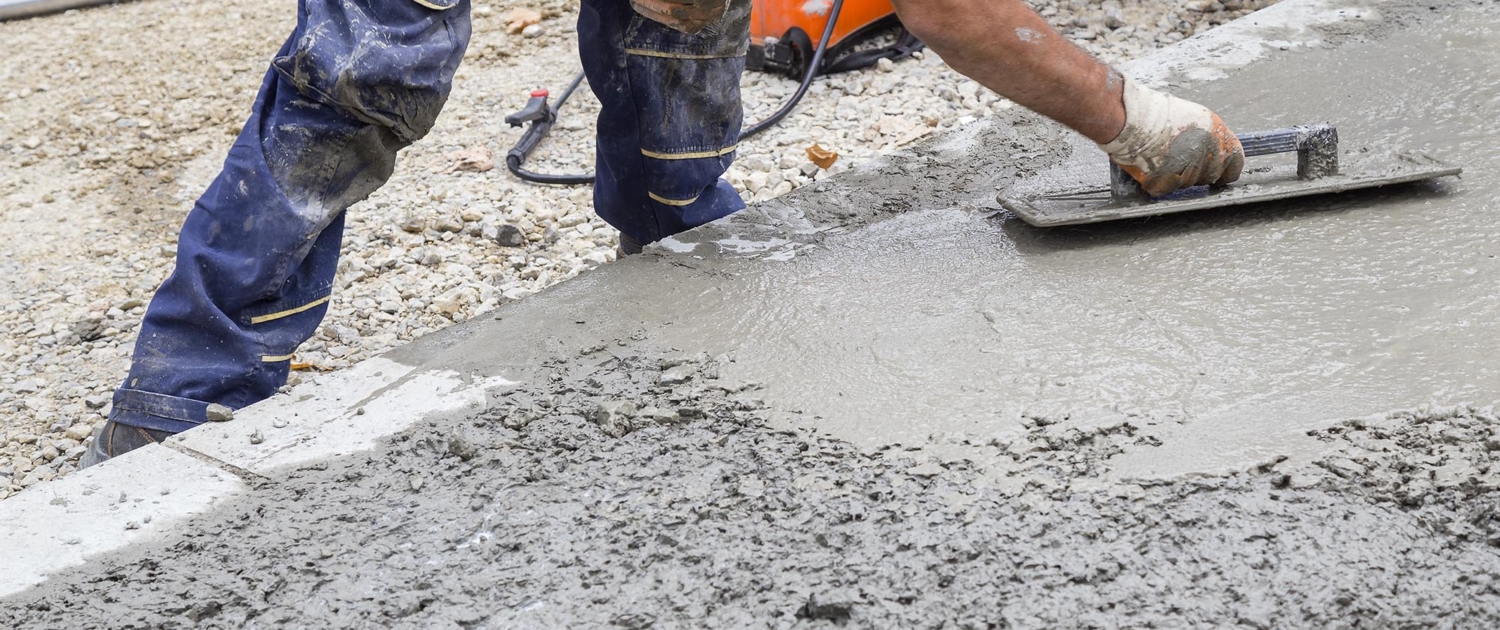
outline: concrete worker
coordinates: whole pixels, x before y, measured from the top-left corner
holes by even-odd
[[[85,467],[157,441],[271,396],[288,378],[292,354],[316,331],[330,300],[347,208],[371,194],[391,176],[398,151],[428,134],[445,102],[470,35],[470,0],[300,0],[297,27],[272,61],[247,122],[216,178],[189,214],[180,233],[175,271],[159,289],[145,314],[128,376],[114,397],[109,419],[82,460]],[[742,114],[739,85],[748,44],[750,0],[582,0],[578,24],[580,51],[589,83],[602,104],[597,129],[595,212],[621,232],[622,251],[633,254],[646,244],[723,217],[745,207],[738,193],[720,178],[734,158]],[[1017,103],[1057,120],[1097,142],[1153,194],[1189,185],[1231,182],[1243,167],[1242,149],[1222,121],[1207,108],[1135,85],[1065,40],[1020,0],[899,0],[894,4],[905,25],[958,70]]]

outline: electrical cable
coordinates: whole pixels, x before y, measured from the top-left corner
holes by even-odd
[[[777,111],[767,118],[742,131],[738,140],[743,141],[756,135],[777,124],[791,112],[804,96],[813,81],[820,73],[822,60],[830,42],[843,5],[843,0],[835,0],[831,8],[828,21],[810,62],[805,70],[803,79],[794,95]]]
[[[579,72],[556,102],[549,107],[550,113],[545,119],[532,122],[515,146],[507,153],[506,162],[508,169],[518,178],[536,183],[572,185],[594,183],[594,174],[550,174],[538,173],[521,168],[525,160],[553,125],[560,110],[584,79],[584,72]],[[817,76],[845,0],[833,0],[826,26],[797,90],[780,109],[741,132],[738,140],[743,141],[761,133],[777,124],[793,110],[804,96]]]

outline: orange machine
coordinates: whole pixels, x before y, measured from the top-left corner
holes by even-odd
[[[753,5],[751,27],[751,47],[746,66],[753,70],[782,73],[797,79],[802,78],[810,65],[818,42],[813,38],[821,38],[836,0],[756,0]],[[895,45],[857,50],[859,44],[873,35],[899,25],[890,0],[842,0],[842,6],[818,74],[826,74],[857,69],[874,64],[880,58],[901,58],[922,47],[921,43],[901,28]]]

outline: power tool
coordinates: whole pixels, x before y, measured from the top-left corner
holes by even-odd
[[[864,46],[872,37],[899,27],[900,23],[890,0],[843,0],[837,23],[826,41],[813,41],[812,36],[825,31],[835,0],[758,0],[753,4],[751,22],[751,44],[747,58],[747,69],[784,74],[794,79],[801,79],[809,68],[817,46],[826,47],[825,60],[817,74],[830,74],[860,69],[874,64],[881,58],[898,59],[922,48],[921,42],[902,27],[898,30],[894,44],[877,47]]]

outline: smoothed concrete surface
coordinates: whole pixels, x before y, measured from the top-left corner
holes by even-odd
[[[1035,229],[986,208],[1010,182],[1105,172],[1105,157],[1087,141],[1027,115],[1014,116],[911,154],[890,156],[882,167],[797,193],[730,221],[669,240],[641,259],[613,265],[504,311],[504,324],[465,326],[392,354],[404,361],[452,369],[524,371],[538,357],[562,357],[593,344],[635,335],[691,353],[728,354],[725,376],[766,384],[764,396],[788,427],[812,427],[869,448],[892,443],[932,447],[984,463],[989,453],[947,444],[1016,435],[1031,416],[1065,418],[1084,427],[1129,421],[1160,432],[1166,446],[1129,447],[1116,468],[1122,478],[1240,470],[1285,456],[1307,459],[1319,449],[1305,432],[1347,418],[1429,403],[1500,401],[1500,226],[1488,213],[1499,185],[1491,118],[1500,106],[1500,36],[1492,5],[1458,2],[1432,12],[1426,3],[1331,3],[1322,13],[1356,15],[1310,48],[1256,43],[1263,60],[1224,79],[1175,89],[1218,108],[1229,122],[1249,130],[1329,120],[1339,123],[1345,150],[1404,148],[1423,151],[1470,169],[1462,180],[1079,228]],[[556,312],[585,323],[558,327]]]

